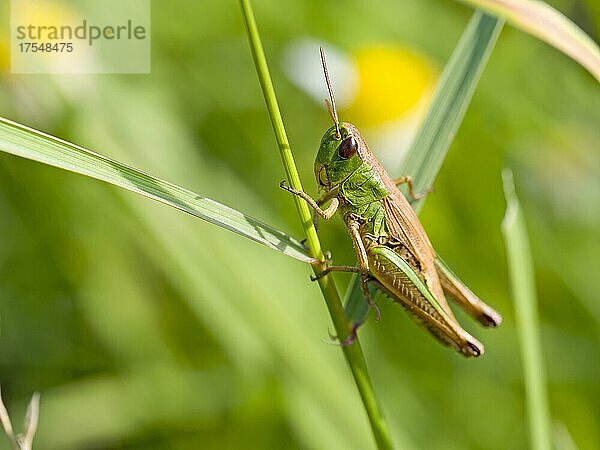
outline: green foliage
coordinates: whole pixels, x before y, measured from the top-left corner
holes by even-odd
[[[461,0],[474,6],[488,11],[492,14],[504,17],[513,25],[543,40],[568,55],[584,67],[600,82],[600,49],[595,41],[574,23],[558,11],[542,1],[534,0]]]
[[[288,255],[305,262],[311,262],[313,258],[308,255],[300,242],[280,231],[254,218],[207,198],[173,184],[148,175],[134,168],[130,167],[78,146],[0,117],[0,150],[12,154],[98,179],[135,192],[171,206]]]
[[[4,398],[13,417],[22,417],[33,390],[41,391],[40,423],[34,446],[45,449],[108,448],[149,449],[292,448],[332,449],[373,448],[369,427],[338,346],[326,345],[328,322],[321,296],[309,281],[306,265],[132,194],[8,155],[0,155],[0,311],[2,318],[0,369]],[[517,336],[498,227],[505,204],[497,174],[508,162],[520,181],[520,198],[527,215],[540,302],[539,311],[553,420],[580,448],[600,448],[598,405],[600,394],[598,287],[588,277],[600,271],[600,243],[596,237],[600,221],[600,169],[595,149],[599,147],[600,95],[596,81],[564,56],[522,33],[505,30],[490,61],[421,216],[434,244],[472,289],[506,315],[502,327],[485,335],[486,355],[476,362],[463,360],[424,336],[395,305],[382,304],[382,321],[365,325],[360,335],[394,443],[402,449],[502,449],[527,447],[527,423]],[[82,145],[232,206],[298,236],[302,233],[288,196],[276,187],[284,175],[273,151],[272,136],[237,8],[217,1],[189,2],[153,3],[153,72],[146,76],[17,76],[0,73],[0,115]],[[256,3],[264,43],[302,180],[313,180],[312,166],[320,135],[331,124],[322,107],[289,83],[282,70],[287,44],[298,37],[316,37],[347,51],[377,43],[404,43],[443,68],[469,19],[469,11],[450,2],[378,0],[368,4],[289,0],[283,14],[280,3],[266,0]],[[340,223],[321,228],[322,241],[341,264],[356,261]],[[591,34],[600,20],[595,1],[561,1],[561,9]]]

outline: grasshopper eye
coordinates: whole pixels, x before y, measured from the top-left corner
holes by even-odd
[[[339,147],[338,152],[339,156],[344,159],[349,159],[357,153],[358,147],[358,143],[353,136],[349,136],[349,137],[343,140]]]

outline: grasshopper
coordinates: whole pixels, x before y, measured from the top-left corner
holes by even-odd
[[[321,47],[321,59],[330,101],[325,101],[334,125],[326,131],[322,138],[314,166],[316,180],[323,194],[317,201],[307,194],[281,183],[282,188],[304,199],[314,210],[316,214],[326,220],[339,211],[348,230],[357,254],[358,267],[330,265],[313,280],[335,271],[360,273],[362,293],[379,317],[379,312],[369,292],[368,284],[372,283],[381,292],[404,307],[411,317],[442,343],[468,357],[477,357],[484,353],[484,346],[461,327],[447,303],[446,296],[454,301],[470,315],[485,326],[494,327],[499,326],[503,318],[493,309],[484,303],[452,273],[436,254],[422,225],[407,199],[397,187],[402,184],[407,184],[410,197],[419,198],[413,189],[412,179],[408,176],[392,179],[371,151],[355,126],[346,122],[339,122],[324,53]],[[342,344],[350,345],[355,337],[355,329],[353,335]],[[322,206],[329,201],[329,205],[324,210]]]

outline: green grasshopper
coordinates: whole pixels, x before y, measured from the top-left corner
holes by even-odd
[[[397,187],[402,184],[407,183],[409,195],[414,199],[420,198],[414,192],[411,178],[406,175],[395,180],[391,178],[370,150],[356,127],[349,123],[339,122],[323,49],[321,49],[321,59],[330,100],[325,101],[334,124],[323,136],[314,166],[316,180],[324,194],[316,201],[306,193],[281,184],[282,188],[304,199],[321,218],[329,220],[336,211],[340,212],[354,245],[358,260],[358,266],[329,266],[313,280],[335,271],[360,273],[362,293],[379,317],[379,312],[369,292],[368,284],[372,283],[377,289],[404,307],[415,321],[421,324],[438,340],[466,356],[481,356],[484,352],[483,345],[463,329],[456,319],[446,300],[446,295],[483,325],[494,327],[499,326],[503,318],[474,294],[450,271],[436,254],[424,229],[407,199]],[[355,336],[355,329],[353,335],[342,344],[351,344]],[[329,201],[329,206],[324,209],[320,207]]]

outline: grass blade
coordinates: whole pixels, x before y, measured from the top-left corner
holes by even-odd
[[[421,192],[432,186],[471,101],[475,89],[502,27],[503,20],[481,12],[475,12],[443,72],[427,114],[410,147],[400,173],[411,175],[414,180],[416,192]],[[418,212],[422,206],[423,200],[413,203],[413,208]]]
[[[302,261],[309,263],[315,261],[307,253],[301,243],[288,235],[254,218],[183,188],[157,178],[76,145],[25,126],[0,117],[0,150],[11,154],[95,178],[140,194],[171,206]]]
[[[415,189],[418,193],[432,186],[445,158],[471,100],[475,89],[502,27],[503,20],[481,12],[475,12],[443,72],[427,114],[410,147],[399,174],[408,174],[413,177]],[[346,314],[358,323],[360,319],[355,313],[359,309],[358,304],[365,303],[361,291],[357,286],[360,280],[354,276],[346,292]],[[420,211],[424,200],[419,200],[412,205],[416,212]],[[363,307],[361,311],[366,315],[368,311]]]
[[[243,15],[253,58],[284,167],[291,187],[302,191],[302,187],[279,108],[250,0],[240,0]],[[356,339],[353,344],[341,347],[353,376],[367,414],[374,438],[379,449],[389,449],[393,448],[387,424],[381,412],[372,384],[360,342]],[[352,333],[351,326],[345,315],[333,278],[329,275],[319,279],[318,283],[326,303],[338,337],[342,342]],[[320,261],[324,260],[320,242],[312,218],[312,214],[305,202],[294,195],[294,199],[303,228],[307,238],[307,244],[313,257]],[[313,269],[317,275],[325,268],[325,263],[313,264]]]
[[[588,70],[596,79],[600,82],[600,50],[597,44],[580,28],[561,13],[544,2],[535,0],[460,0],[503,17],[513,25],[527,32],[553,46],[570,57]]]
[[[542,355],[541,343],[534,278],[533,264],[523,214],[515,190],[512,172],[506,169],[503,174],[504,188],[507,206],[502,228],[506,249],[519,338],[525,383],[531,442],[531,447],[536,450],[547,450],[551,448],[551,437],[550,418],[546,388],[546,379]]]

